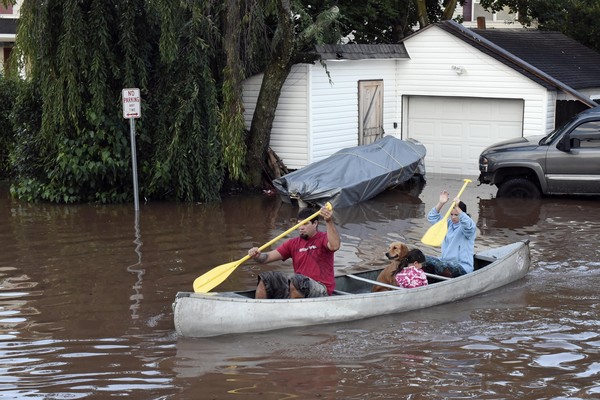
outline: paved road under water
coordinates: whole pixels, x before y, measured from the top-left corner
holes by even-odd
[[[496,399],[500,398],[581,399],[600,398],[600,331],[598,289],[600,282],[600,203],[597,198],[557,198],[534,201],[502,201],[494,198],[496,188],[471,184],[462,196],[478,227],[477,250],[524,239],[531,240],[532,270],[525,279],[475,298],[420,311],[353,322],[264,333],[200,339],[178,339],[173,328],[171,305],[177,291],[188,291],[196,277],[218,265],[241,258],[252,245],[262,245],[288,228],[297,210],[279,200],[257,194],[231,196],[216,204],[143,203],[137,219],[131,204],[114,206],[27,204],[10,199],[6,185],[0,187],[0,399],[101,399],[127,397],[135,399],[414,399],[449,398]],[[415,245],[429,226],[424,216],[436,202],[442,187],[456,193],[463,183],[461,177],[431,176],[423,187],[387,191],[374,199],[351,208],[335,210],[343,245],[336,257],[336,269],[367,268],[386,265],[383,254],[389,241],[402,240]],[[254,286],[259,266],[250,262],[243,264],[219,289],[228,290]],[[289,268],[285,263],[268,268]]]

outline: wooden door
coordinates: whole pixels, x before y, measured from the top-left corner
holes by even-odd
[[[359,116],[359,145],[370,144],[383,136],[383,80],[376,80],[372,81],[358,81],[359,108],[358,112]]]

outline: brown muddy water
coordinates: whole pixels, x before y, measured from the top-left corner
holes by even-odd
[[[500,399],[600,399],[600,332],[598,287],[600,283],[600,203],[597,198],[558,198],[519,202],[495,200],[495,188],[472,183],[462,196],[478,227],[477,250],[524,239],[531,240],[532,270],[523,280],[474,298],[415,312],[346,323],[204,339],[179,339],[174,331],[171,306],[177,291],[191,291],[193,279],[217,265],[240,259],[251,246],[264,244],[291,226],[297,210],[290,205],[259,194],[231,196],[216,204],[142,203],[137,219],[132,205],[111,206],[27,204],[10,199],[6,185],[0,186],[0,399],[101,399],[126,397],[136,399]],[[388,191],[369,201],[353,207],[335,210],[343,245],[336,257],[336,269],[369,268],[386,265],[383,254],[388,243],[400,239],[416,246],[428,227],[425,217],[443,187],[455,193],[462,186],[462,177],[430,176],[424,187]],[[260,267],[247,261],[218,288],[224,290],[253,287]],[[287,269],[286,263],[269,267]]]

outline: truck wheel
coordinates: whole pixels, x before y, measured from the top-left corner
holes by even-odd
[[[498,198],[528,198],[537,199],[541,198],[541,194],[540,190],[535,183],[527,179],[523,178],[514,178],[516,179],[511,179],[505,182],[498,188],[497,195]]]

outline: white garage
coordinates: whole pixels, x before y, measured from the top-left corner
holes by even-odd
[[[425,162],[427,173],[433,173],[475,176],[479,175],[478,164],[479,155],[484,148],[499,141],[522,136],[524,101],[520,99],[507,99],[427,96],[404,96],[403,105],[406,125],[403,130],[406,134],[405,138],[413,138],[424,144],[427,150]]]

